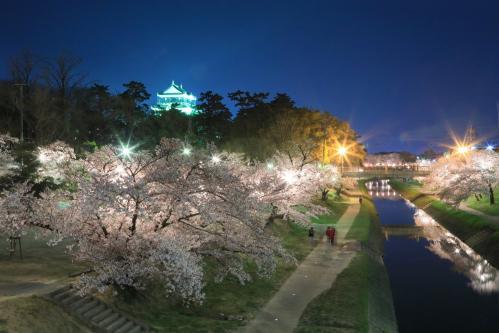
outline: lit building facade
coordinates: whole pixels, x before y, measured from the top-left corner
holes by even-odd
[[[188,92],[180,85],[172,81],[171,86],[161,93],[157,93],[157,104],[151,107],[151,108],[156,115],[160,115],[162,112],[170,110],[173,106],[180,111],[187,115],[193,115],[198,113],[198,110],[196,108],[196,102],[197,98],[193,94]]]

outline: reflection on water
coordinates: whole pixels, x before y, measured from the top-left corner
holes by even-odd
[[[394,234],[385,241],[384,261],[388,271],[399,329],[400,333],[413,332],[497,332],[499,325],[499,282],[497,270],[477,254],[468,246],[442,227],[430,216],[399,196],[394,196],[388,193],[393,191],[385,180],[366,184],[367,188],[374,193],[378,191],[378,196],[372,196],[382,223],[388,231],[393,230]],[[400,237],[395,232],[400,232]]]
[[[430,216],[421,209],[417,209],[414,214],[414,221],[416,225],[426,227],[423,231],[423,235],[429,242],[426,248],[441,258],[453,262],[455,270],[465,275],[470,281],[469,286],[474,290],[480,293],[493,293],[499,291],[499,276],[497,270],[465,243],[443,228]]]
[[[366,183],[366,186],[368,190],[370,196],[374,198],[379,197],[384,197],[387,199],[397,199],[400,197],[398,193],[394,190],[391,187],[388,183],[388,180],[376,180],[378,181],[373,181]]]
[[[407,200],[403,199],[406,205],[410,207],[414,212],[413,219],[416,226],[424,227],[423,232],[423,237],[427,239],[428,243],[426,248],[439,257],[453,263],[453,268],[458,272],[466,276],[469,281],[469,285],[475,292],[487,294],[499,292],[499,277],[498,270],[488,263],[488,261],[476,253],[473,249],[442,227],[429,215],[423,210],[417,208],[414,204]],[[392,189],[387,180],[378,180],[366,183],[368,189],[371,196],[380,199],[387,199],[402,200],[402,198]]]

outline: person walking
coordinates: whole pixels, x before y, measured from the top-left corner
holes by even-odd
[[[359,204],[362,204],[363,198],[362,200],[362,196],[359,196]]]
[[[309,242],[312,247],[314,244],[314,237],[315,231],[313,227],[310,227],[308,231]]]
[[[332,244],[330,245],[334,245],[335,229],[329,226],[328,226],[326,232],[326,236],[328,237],[328,241]]]

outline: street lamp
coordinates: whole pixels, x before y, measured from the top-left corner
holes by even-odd
[[[120,155],[125,158],[129,159],[131,155],[133,150],[131,146],[130,148],[129,145],[121,145],[120,151]]]
[[[470,149],[471,148],[465,145],[458,145],[455,150],[458,151],[456,152],[462,155],[465,155]]]
[[[213,155],[212,158],[211,157],[213,163],[218,164],[221,160],[219,156],[215,155]]]
[[[182,155],[188,156],[190,155],[192,150],[188,147],[184,147],[182,150]]]
[[[344,159],[348,152],[348,151],[347,147],[343,146],[339,146],[338,151],[339,156],[340,154],[341,162],[341,173],[343,173],[343,167]]]
[[[494,149],[494,146],[490,144],[488,146],[487,144],[486,150],[491,151],[495,150]]]

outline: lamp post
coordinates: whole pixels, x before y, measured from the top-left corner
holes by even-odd
[[[338,154],[340,155],[341,161],[341,166],[340,171],[342,175],[343,172],[343,168],[344,158],[346,155],[348,151],[348,149],[344,146],[340,146],[338,149]]]
[[[469,153],[470,153],[472,149],[471,146],[464,144],[462,144],[458,143],[454,148],[454,152],[464,158],[466,158],[468,154]]]
[[[122,144],[120,148],[120,155],[124,158],[129,159],[133,151],[133,147],[131,147],[127,144],[128,145],[124,145]]]

